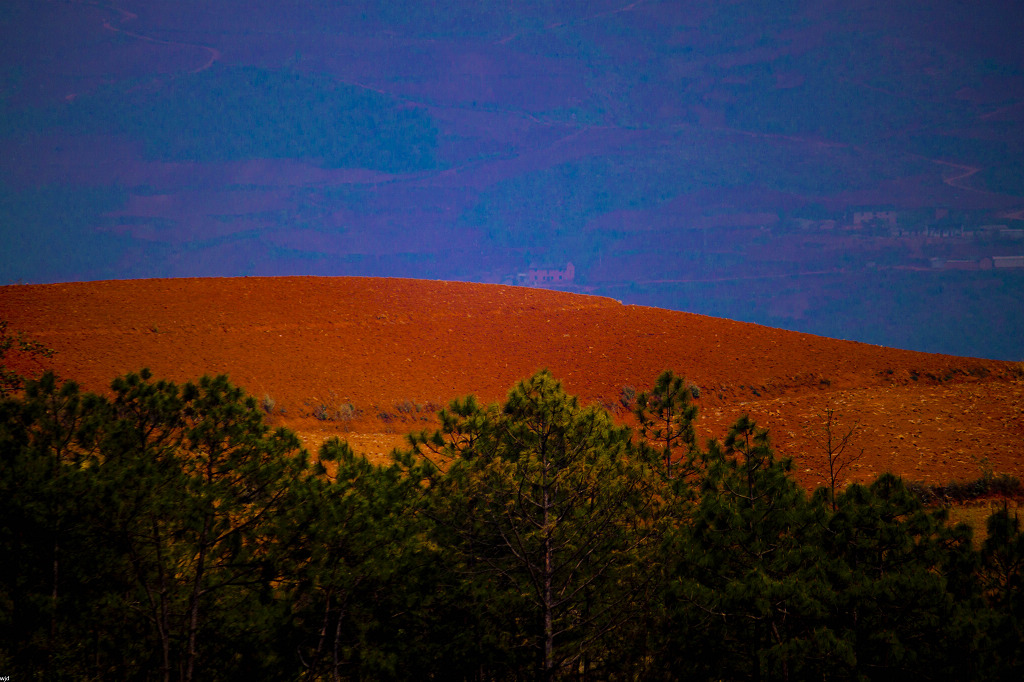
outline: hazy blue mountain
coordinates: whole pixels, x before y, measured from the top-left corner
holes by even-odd
[[[572,287],[635,302],[690,310],[870,342],[970,355],[1024,359],[1024,267],[1015,267],[1024,246],[1024,7],[1018,2],[807,1],[721,2],[599,0],[554,2],[320,2],[115,0],[114,5],[9,0],[0,13],[0,283],[159,276],[376,275],[510,282],[531,268],[576,266]]]

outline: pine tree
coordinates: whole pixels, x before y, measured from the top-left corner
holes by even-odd
[[[434,500],[432,512],[458,545],[461,569],[477,593],[489,595],[478,602],[487,612],[478,621],[500,628],[501,634],[488,630],[487,638],[513,648],[517,640],[528,643],[527,658],[510,650],[510,663],[521,667],[532,659],[538,677],[551,680],[572,670],[595,671],[608,664],[615,634],[621,635],[643,608],[649,575],[641,569],[643,555],[654,547],[659,529],[659,506],[665,498],[664,480],[647,449],[633,447],[628,429],[614,426],[606,411],[583,407],[545,370],[515,386],[500,409],[452,410],[463,415],[429,442],[452,461],[429,488]],[[471,439],[452,436],[470,433]]]
[[[693,394],[683,377],[677,376],[670,370],[666,370],[659,376],[650,392],[643,392],[637,396],[634,412],[639,423],[641,435],[653,445],[659,448],[664,459],[666,475],[671,479],[673,462],[677,459],[676,452],[682,449],[683,476],[694,474],[696,450],[696,439],[693,423],[697,415],[697,407],[690,401]]]
[[[423,679],[446,669],[451,679],[461,663],[454,656],[443,660],[450,649],[453,632],[447,617],[456,595],[437,592],[445,571],[441,549],[427,540],[429,520],[416,513],[422,494],[419,478],[397,464],[381,467],[354,453],[348,444],[335,438],[324,443],[319,452],[317,474],[292,490],[297,499],[290,512],[280,519],[283,534],[293,533],[285,581],[293,610],[292,630],[286,635],[309,679]]]
[[[984,653],[985,672],[991,679],[1006,680],[1018,680],[1024,667],[1024,538],[1018,514],[1004,506],[987,519],[987,536],[981,550],[982,566],[980,572],[981,584],[989,611],[984,623],[987,639]]]
[[[766,430],[745,416],[734,424],[723,444],[711,441],[692,522],[679,527],[674,547],[678,557],[673,581],[666,596],[670,620],[679,635],[665,655],[664,664],[676,676],[736,679],[759,679],[810,676],[824,664],[823,658],[834,649],[831,635],[815,627],[826,611],[830,593],[818,570],[820,556],[810,539],[824,509],[811,503],[790,476],[791,462],[776,459]]]
[[[148,621],[162,679],[192,680],[201,675],[205,665],[227,669],[241,664],[243,670],[257,661],[261,604],[272,603],[277,538],[274,517],[285,511],[289,490],[307,471],[305,455],[294,435],[282,429],[271,432],[255,402],[222,376],[204,378],[179,388],[167,381],[151,382],[149,372],[128,375],[114,382],[113,419],[102,439],[103,466],[118,483],[112,522],[116,540],[124,545],[131,560],[137,603]],[[246,641],[252,648],[246,657]]]
[[[944,510],[927,510],[897,477],[885,473],[868,486],[853,483],[836,499],[837,509],[818,538],[828,562],[824,563],[837,598],[828,625],[842,636],[850,654],[843,659],[842,674],[852,677],[867,675],[882,679],[894,679],[911,673],[925,679],[957,679],[974,677],[977,658],[975,647],[977,621],[971,588],[973,564],[970,536],[963,527],[949,528]]]
[[[90,413],[101,399],[81,392],[74,383],[61,383],[49,372],[37,381],[29,381],[21,398],[0,401],[0,576],[0,667],[19,677],[44,676],[48,679],[72,679],[96,676],[106,654],[118,645],[110,643],[109,601],[117,586],[118,555],[104,541],[100,532],[106,512],[98,478],[96,451],[89,445]]]

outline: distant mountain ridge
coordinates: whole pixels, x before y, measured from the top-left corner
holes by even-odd
[[[1020,230],[1024,216],[1024,57],[1019,44],[1024,18],[1019,2],[894,2],[563,0],[543,3],[389,2],[304,3],[302,7],[235,0],[210,3],[133,0],[110,4],[8,0],[0,11],[0,214],[0,284],[161,277],[276,275],[387,276],[498,283],[536,263],[575,264],[574,285],[622,300],[906,348],[1018,360],[1024,358],[1024,275],[931,271],[930,258],[958,261],[1024,256],[1014,243],[981,255],[947,238],[906,244],[881,234],[804,232],[800,220],[839,221],[851,211],[947,212]]]

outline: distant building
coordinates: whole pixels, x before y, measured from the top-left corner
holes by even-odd
[[[1024,268],[1024,256],[993,256],[992,261],[993,267],[997,269],[1007,269],[1011,268],[1015,269],[1020,268]]]
[[[898,220],[898,215],[897,211],[886,210],[888,211],[855,211],[853,214],[853,224],[859,226],[874,223],[882,223],[887,224],[891,227],[896,227]]]
[[[982,225],[975,230],[974,234],[975,238],[985,241],[993,241],[998,239],[1001,231],[1008,229],[1007,225],[996,225],[991,224],[987,225]]]
[[[946,270],[981,270],[981,263],[976,260],[969,260],[961,258],[951,258],[947,260],[940,258],[932,258],[932,267],[939,268]]]
[[[569,262],[564,269],[559,269],[532,267],[525,272],[517,273],[515,280],[515,284],[523,286],[538,286],[570,284],[574,281],[575,273],[575,269],[573,263]]]

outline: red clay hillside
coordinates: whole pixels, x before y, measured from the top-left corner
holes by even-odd
[[[1024,381],[1019,364],[912,352],[814,336],[674,311],[623,305],[610,299],[518,287],[399,279],[269,278],[144,280],[0,287],[0,319],[58,352],[50,361],[13,360],[16,368],[33,375],[46,366],[92,390],[102,391],[116,375],[149,366],[155,375],[180,381],[222,372],[266,404],[274,422],[295,428],[311,448],[336,433],[370,456],[383,456],[407,433],[433,424],[432,412],[455,397],[471,393],[486,401],[501,400],[513,383],[545,366],[585,403],[597,401],[626,419],[621,403],[625,388],[648,389],[662,370],[671,368],[699,388],[699,436],[724,436],[730,423],[745,411],[770,431],[778,453],[795,458],[798,478],[814,485],[823,454],[810,438],[811,430],[821,428],[825,408],[835,408],[841,429],[857,428],[852,447],[865,450],[851,477],[865,481],[886,470],[932,484],[978,477],[983,468],[1024,477]]]

